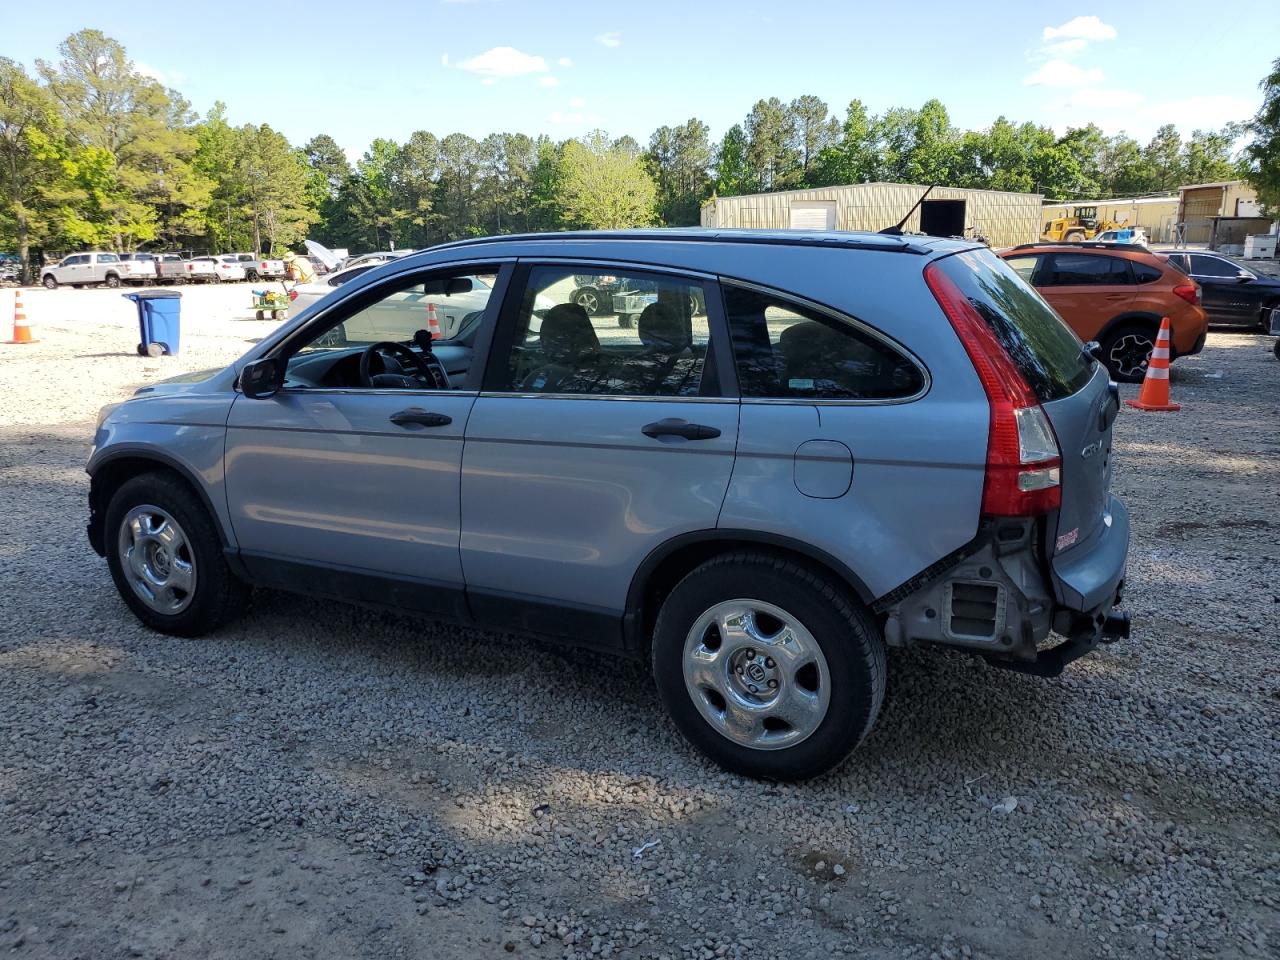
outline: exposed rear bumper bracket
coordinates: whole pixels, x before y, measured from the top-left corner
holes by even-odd
[[[1091,652],[1101,643],[1110,643],[1130,637],[1130,616],[1127,612],[1110,611],[1095,630],[1086,628],[1078,631],[1067,641],[1055,647],[1040,651],[1033,661],[1020,660],[984,654],[984,659],[992,666],[1041,677],[1050,678],[1060,676],[1067,665]]]

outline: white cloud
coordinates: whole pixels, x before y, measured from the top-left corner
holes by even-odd
[[[1054,59],[1044,63],[1033,73],[1024,79],[1024,84],[1030,86],[1038,85],[1056,87],[1081,87],[1099,84],[1105,78],[1101,68],[1083,68],[1064,60]]]
[[[585,98],[579,97],[570,98],[569,104],[571,108],[580,109],[586,106],[586,102]]]
[[[1048,59],[1070,57],[1083,51],[1088,46],[1088,41],[1082,38],[1076,38],[1043,45],[1038,52],[1040,57]]]
[[[1043,40],[1048,41],[1062,39],[1081,39],[1086,41],[1113,40],[1117,34],[1114,27],[1104,23],[1095,14],[1086,16],[1078,16],[1057,27],[1045,27],[1043,31]]]
[[[541,56],[527,54],[508,46],[493,48],[461,62],[457,65],[459,69],[484,77],[489,81],[499,79],[547,72],[548,66]]]
[[[620,31],[608,31],[598,35],[594,38],[595,42],[607,47],[611,48],[620,46],[622,42]]]
[[[166,86],[174,86],[181,83],[185,80],[185,74],[179,71],[166,71],[140,61],[134,61],[133,65],[136,72]]]
[[[572,67],[573,63],[570,57],[560,57],[557,62],[560,67],[567,68]]]
[[[441,61],[441,65],[446,68],[449,67],[450,63],[449,56],[447,52],[442,54]]]
[[[560,85],[560,80],[553,76],[546,76],[539,79],[540,86],[549,87],[555,87]]]
[[[1093,87],[1078,90],[1055,102],[1054,107],[1058,109],[1077,110],[1113,110],[1133,108],[1142,105],[1146,99],[1144,95],[1134,91]]]

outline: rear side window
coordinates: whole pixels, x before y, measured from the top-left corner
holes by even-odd
[[[900,399],[917,395],[924,387],[923,375],[915,364],[886,343],[850,323],[759,290],[724,283],[723,291],[741,395],[750,398],[777,398],[863,400]]]
[[[1093,254],[1059,253],[1052,256],[1046,279],[1041,285],[1058,286],[1078,286],[1131,284],[1127,261],[1122,258]]]
[[[937,265],[958,287],[984,319],[1041,401],[1048,402],[1077,393],[1091,379],[1094,361],[1083,353],[1081,341],[1042,298],[1018,276],[1012,268],[989,251],[973,250],[937,260]]]
[[[1155,267],[1147,264],[1135,261],[1131,261],[1130,266],[1133,273],[1134,281],[1138,284],[1145,284],[1159,280],[1163,275],[1162,271]]]

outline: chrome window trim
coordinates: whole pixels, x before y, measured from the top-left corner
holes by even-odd
[[[376,388],[282,387],[277,391],[277,395],[283,394],[313,396],[321,395],[384,396],[403,396],[418,397],[431,396],[476,397],[480,395],[478,391],[454,390],[442,390],[426,388],[417,390],[408,388]]]
[[[785,302],[789,301],[851,327],[905,358],[915,366],[922,378],[922,388],[914,394],[902,397],[857,399],[782,397],[742,397],[740,385],[738,393],[743,403],[842,406],[875,406],[898,405],[916,402],[928,394],[933,383],[929,369],[910,349],[895,339],[862,321],[827,305],[790,292],[743,280],[727,277],[719,277],[721,288],[732,286],[760,293]],[[730,355],[736,370],[737,358],[731,342]],[[731,322],[726,305],[726,323]]]

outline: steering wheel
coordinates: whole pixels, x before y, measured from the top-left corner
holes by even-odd
[[[431,374],[423,358],[405,344],[388,341],[372,343],[361,353],[359,362],[358,375],[361,386],[367,388],[394,388],[423,389],[428,387],[432,382]],[[418,372],[417,376],[400,373],[372,373],[372,361],[375,355],[381,359],[383,354],[392,355],[408,361],[409,365],[416,368]]]

